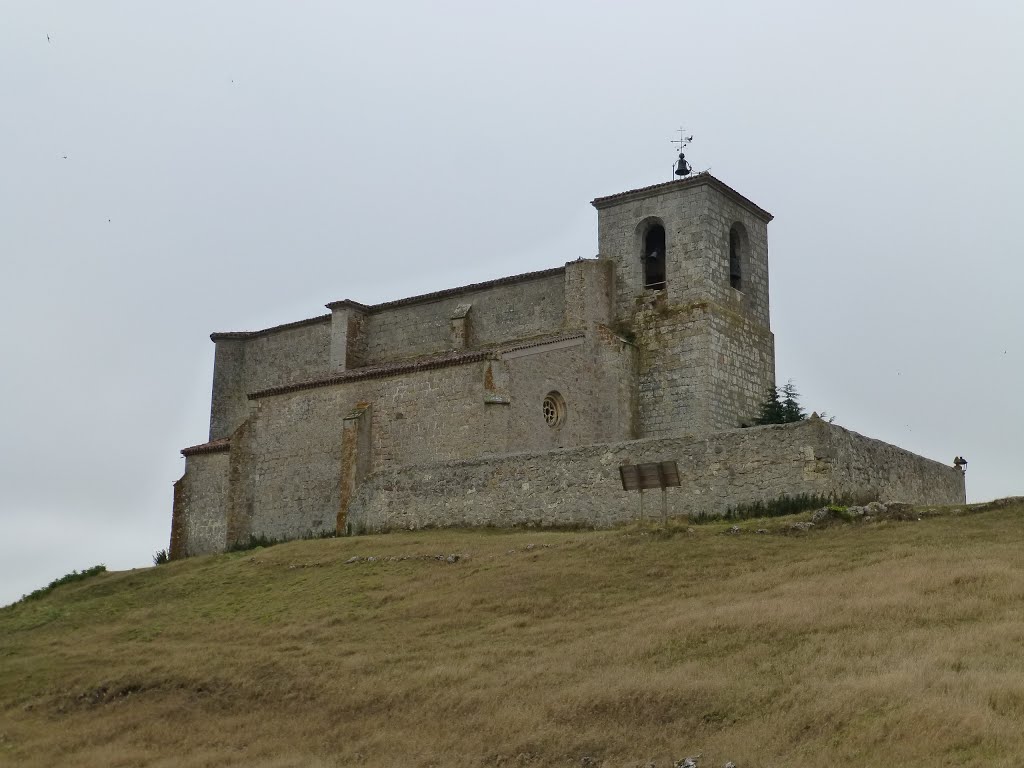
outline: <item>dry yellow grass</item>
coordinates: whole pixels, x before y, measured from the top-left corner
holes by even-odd
[[[458,766],[579,765],[584,754],[608,766],[671,765],[671,760],[702,751],[702,765],[777,766],[953,765],[1020,766],[1024,758],[1024,504],[1016,502],[986,511],[900,522],[839,526],[795,536],[753,534],[757,521],[742,524],[743,535],[724,535],[724,524],[666,533],[639,529],[605,532],[424,532],[304,542],[96,577],[0,612],[0,764],[23,766]],[[411,559],[344,564],[353,555]],[[453,565],[432,558],[454,551],[471,555]]]

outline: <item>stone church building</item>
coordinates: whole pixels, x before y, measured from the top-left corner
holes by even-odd
[[[328,314],[258,331],[214,333],[215,363],[208,442],[185,449],[186,473],[175,485],[171,557],[217,552],[252,535],[291,538],[332,531],[341,533],[447,525],[609,525],[636,515],[636,497],[621,490],[618,468],[621,464],[673,460],[682,480],[669,496],[672,514],[725,511],[727,507],[801,493],[862,496],[939,503],[964,501],[964,473],[816,419],[792,425],[746,429],[775,380],[774,343],[769,321],[768,212],[707,173],[597,199],[599,254],[553,268],[369,306],[347,298],[327,304]]]

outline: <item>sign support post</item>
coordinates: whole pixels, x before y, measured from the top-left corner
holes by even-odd
[[[650,489],[660,489],[662,493],[662,524],[667,527],[668,513],[667,488],[681,486],[677,464],[674,460],[632,465],[621,465],[619,468],[623,491],[638,490],[640,495],[640,523],[644,523],[643,491]]]

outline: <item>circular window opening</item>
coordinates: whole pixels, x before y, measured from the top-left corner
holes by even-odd
[[[565,401],[558,392],[552,391],[544,398],[542,406],[543,415],[546,423],[551,427],[558,427],[564,422],[566,411]]]

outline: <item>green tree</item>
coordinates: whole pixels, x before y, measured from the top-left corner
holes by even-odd
[[[799,395],[791,378],[781,389],[783,416],[783,421],[780,423],[790,423],[800,421],[806,418],[806,414],[801,407],[799,403]]]
[[[754,425],[781,424],[797,422],[803,420],[807,417],[799,402],[799,393],[790,379],[783,387],[773,387],[769,389],[766,399],[761,403],[759,415],[754,421]]]
[[[780,399],[780,391],[778,387],[773,387],[768,390],[766,399],[761,403],[759,415],[754,422],[755,425],[761,425],[785,423],[785,410],[783,402]]]

